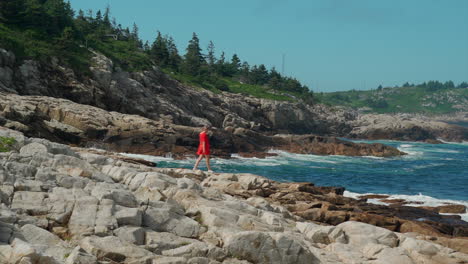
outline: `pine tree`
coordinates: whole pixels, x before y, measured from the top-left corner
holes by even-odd
[[[182,60],[178,52],[178,50],[173,38],[172,37],[168,37],[170,38],[167,38],[167,48],[169,53],[168,66],[170,68],[176,71],[178,71]]]
[[[112,26],[111,25],[110,18],[110,5],[108,4],[105,9],[103,20],[104,24],[108,27]]]
[[[238,54],[234,54],[232,57],[230,65],[231,70],[231,74],[234,75],[238,74],[239,70],[241,66],[241,61],[237,55]]]
[[[98,24],[102,22],[102,15],[101,10],[98,10],[96,14],[96,15],[95,19]]]
[[[169,59],[169,53],[166,39],[162,36],[161,32],[157,31],[157,36],[151,48],[151,55],[158,65],[164,67],[168,65]]]
[[[133,25],[131,33],[131,38],[135,40],[139,40],[139,29],[137,25],[135,24],[137,23],[133,23]]]
[[[207,48],[207,62],[210,67],[212,67],[214,66],[216,61],[215,52],[215,47],[213,42],[211,40]]]
[[[21,22],[22,22],[23,15],[25,10],[25,1],[17,0],[1,0],[0,3],[0,21],[3,21],[8,24],[17,24]]]
[[[191,75],[196,76],[200,74],[201,67],[205,62],[205,61],[201,52],[199,41],[198,37],[196,33],[193,33],[192,39],[190,40],[188,45],[186,49],[186,51],[184,63],[184,69],[183,67],[184,72]]]

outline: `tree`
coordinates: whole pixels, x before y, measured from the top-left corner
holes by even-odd
[[[382,85],[379,85],[377,88],[378,91],[381,91],[383,89]]]
[[[16,24],[22,22],[23,14],[24,16],[25,6],[25,1],[17,0],[1,0],[0,3],[0,21],[4,22],[8,24]]]
[[[444,83],[444,88],[447,89],[455,88],[455,86],[453,82],[454,81],[448,81]]]
[[[131,33],[131,38],[135,40],[139,40],[139,29],[137,25],[135,24],[137,23],[133,23],[133,25]]]
[[[231,75],[235,75],[238,74],[239,70],[241,66],[241,61],[237,55],[238,54],[234,54],[232,57],[230,65],[230,69]]]
[[[95,19],[98,24],[100,24],[102,21],[102,15],[101,10],[98,10],[96,14],[96,15]]]
[[[458,88],[468,88],[468,82],[464,82],[460,83],[457,87]]]
[[[196,33],[193,33],[192,38],[189,42],[188,47],[187,45],[186,51],[183,70],[184,70],[184,72],[194,76],[196,76],[200,74],[201,67],[205,62],[205,61],[201,52],[201,50],[198,37]]]
[[[214,67],[216,61],[215,52],[215,47],[213,42],[211,40],[207,48],[207,62],[210,67]]]
[[[178,50],[173,38],[172,37],[168,37],[170,38],[167,38],[167,47],[169,55],[168,63],[168,67],[176,71],[178,71],[180,66],[181,60],[181,58],[178,52]]]
[[[110,18],[110,5],[108,4],[105,9],[103,20],[104,24],[108,27],[112,26],[111,25]]]
[[[163,37],[160,31],[157,31],[157,36],[151,48],[151,54],[153,58],[156,62],[159,65],[163,67],[167,66],[169,61],[169,52],[166,39]]]

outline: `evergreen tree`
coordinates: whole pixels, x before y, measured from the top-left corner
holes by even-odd
[[[234,54],[232,57],[230,66],[231,70],[231,74],[234,75],[238,74],[241,66],[241,61],[237,55],[238,54]]]
[[[108,4],[105,9],[103,20],[104,24],[108,27],[112,26],[111,25],[110,18],[110,5]]]
[[[455,88],[455,86],[453,82],[454,81],[448,81],[444,83],[444,88],[447,89]]]
[[[167,38],[167,47],[169,55],[168,63],[168,67],[176,71],[178,71],[182,60],[178,52],[178,50],[173,38],[172,37],[168,37],[170,38]]]
[[[132,30],[130,35],[132,39],[137,40],[139,40],[139,29],[137,25],[135,24],[137,23],[133,23],[133,25]]]
[[[157,31],[157,36],[151,48],[151,53],[153,58],[156,62],[159,65],[163,67],[167,66],[169,61],[169,52],[166,39],[162,36],[161,32]]]
[[[95,21],[96,19],[97,24],[100,24],[102,21],[102,15],[101,10],[98,10],[96,14]]]
[[[468,88],[468,82],[464,82],[460,83],[457,87],[458,88]]]
[[[213,42],[211,40],[207,48],[207,62],[210,67],[214,67],[216,61],[215,52],[215,47]]]
[[[201,67],[205,62],[205,61],[201,52],[198,36],[194,32],[191,40],[190,40],[188,45],[186,49],[186,51],[183,70],[184,70],[184,72],[191,75],[196,76],[200,74]]]
[[[23,17],[25,9],[25,1],[17,0],[1,0],[0,3],[0,19],[6,23],[11,24],[17,24],[21,22],[22,22]]]
[[[21,24],[27,28],[38,28],[42,31],[45,32],[48,25],[51,21],[49,21],[49,17],[45,14],[43,6],[38,0],[28,0],[24,6],[24,10],[22,14],[22,22],[18,23]]]

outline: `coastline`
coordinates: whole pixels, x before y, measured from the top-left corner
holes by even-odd
[[[5,262],[29,259],[62,263],[66,261],[71,263],[86,259],[93,263],[107,259],[117,262],[146,263],[197,263],[201,260],[216,263],[344,263],[378,261],[397,261],[402,258],[422,264],[427,257],[446,263],[468,260],[465,237],[468,232],[468,223],[424,209],[414,209],[404,206],[396,208],[375,205],[342,196],[345,188],[316,186],[311,183],[281,183],[254,174],[210,173],[197,171],[151,167],[140,163],[130,163],[113,156],[96,154],[94,150],[70,147],[41,139],[25,137],[16,131],[0,130],[1,136],[16,137],[15,150],[1,154],[3,181],[1,186],[2,198],[0,224],[7,232],[2,238],[0,259]],[[363,253],[366,247],[379,247],[386,252]],[[410,220],[423,215],[430,220]],[[27,255],[19,248],[28,248]],[[433,248],[429,256],[426,247]],[[364,238],[362,232],[372,234]],[[353,252],[351,257],[345,252]]]

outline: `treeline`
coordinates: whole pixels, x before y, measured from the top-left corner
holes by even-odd
[[[215,54],[215,47],[214,42],[210,41],[205,53],[200,46],[200,42],[196,33],[193,33],[192,39],[189,42],[184,56],[180,56],[174,42],[173,38],[169,36],[163,36],[159,31],[155,40],[151,46],[145,43],[144,48],[159,66],[196,77],[201,82],[212,82],[219,90],[228,90],[227,84],[221,78],[232,78],[243,83],[258,85],[265,85],[274,90],[298,93],[310,93],[309,87],[301,84],[297,79],[283,76],[273,67],[269,71],[264,64],[250,66],[248,62],[244,61],[242,62],[238,55],[234,54],[230,59],[227,59],[223,51],[218,59]]]
[[[206,50],[201,48],[198,36],[194,33],[186,48],[184,55],[180,53],[173,38],[158,32],[153,43],[144,42],[140,39],[138,26],[134,24],[132,29],[122,27],[115,19],[110,17],[110,9],[109,5],[103,12],[82,11],[74,12],[69,3],[62,0],[0,0],[0,22],[14,29],[19,29],[23,32],[27,32],[29,37],[50,42],[53,46],[53,50],[63,59],[67,58],[68,53],[86,53],[88,48],[94,49],[110,57],[125,70],[143,70],[149,68],[154,63],[163,69],[173,73],[188,76],[191,81],[205,87],[210,86],[220,90],[228,91],[230,81],[254,85],[280,92],[284,92],[303,97],[312,98],[312,93],[307,86],[301,84],[297,79],[281,75],[275,68],[267,69],[266,65],[250,65],[247,61],[242,61],[236,53],[228,59],[223,51],[217,58],[214,45],[211,41]],[[28,54],[41,54],[42,50],[37,50],[33,45],[29,45],[32,52],[24,51]],[[0,40],[4,39],[11,40],[8,36],[0,36]],[[18,48],[11,44],[11,48]]]
[[[452,81],[441,82],[439,81],[427,81],[429,82],[425,82],[418,84],[414,84],[407,82],[406,82],[401,86],[400,87],[396,86],[395,88],[420,87],[426,89],[428,91],[435,91],[447,89],[460,88],[468,88],[468,82],[462,82],[457,85]],[[378,90],[382,90],[383,88],[380,84],[377,89]]]

